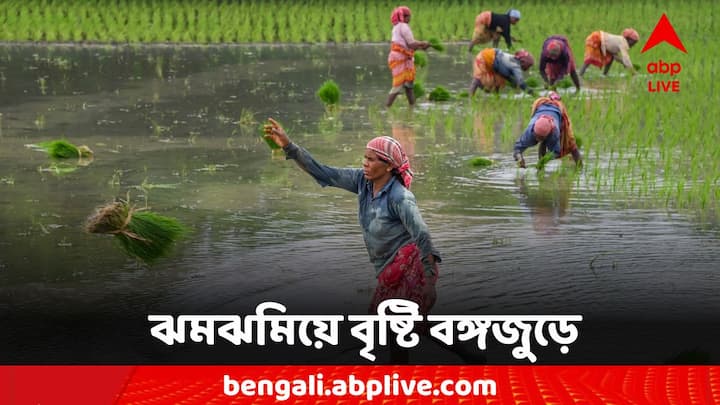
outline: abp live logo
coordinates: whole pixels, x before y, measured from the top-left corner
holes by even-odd
[[[648,81],[648,92],[655,93],[680,93],[680,80],[672,79],[682,71],[682,65],[678,62],[670,62],[660,59],[656,62],[651,62],[647,64],[647,73],[654,75],[669,75],[672,80],[652,80]],[[640,53],[644,53],[662,42],[666,42],[686,54],[688,54],[683,44],[664,12]]]

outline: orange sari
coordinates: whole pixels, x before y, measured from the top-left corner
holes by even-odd
[[[493,66],[496,53],[494,48],[484,48],[476,57],[473,66],[473,75],[475,79],[479,80],[485,90],[488,91],[498,90],[502,88],[506,85],[506,80],[501,75],[494,73]]]
[[[497,33],[493,33],[489,28],[491,21],[492,16],[490,11],[484,11],[477,16],[475,20],[475,25],[474,32],[472,38],[472,44],[478,44],[485,43],[489,42],[497,37]]]
[[[603,34],[602,31],[595,31],[586,38],[585,46],[584,63],[594,65],[602,68],[611,62],[613,58],[613,56],[609,54],[603,54],[602,49]]]

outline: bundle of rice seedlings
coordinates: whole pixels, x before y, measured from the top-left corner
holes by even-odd
[[[147,210],[137,209],[122,201],[117,201],[98,208],[86,221],[85,228],[88,233],[110,234],[114,236],[126,253],[144,262],[149,264],[170,252],[174,243],[186,232],[186,228],[174,218],[159,215]]]
[[[543,170],[547,163],[551,161],[555,158],[555,156],[553,152],[547,152],[543,157],[539,159],[536,165],[537,170],[539,171]]]
[[[429,95],[429,99],[432,101],[439,101],[437,102],[447,101],[451,99],[451,95],[450,94],[444,87],[440,86],[437,86]]]
[[[430,47],[438,51],[443,52],[445,51],[445,46],[436,38],[432,38],[428,40]]]
[[[483,167],[490,166],[494,164],[494,161],[490,159],[483,157],[475,157],[470,160],[470,164],[473,166],[478,167]]]
[[[282,148],[271,138],[270,138],[268,134],[270,134],[272,130],[272,125],[268,123],[269,124],[264,124],[263,127],[261,135],[262,139],[267,143],[271,150],[278,150]]]
[[[59,159],[92,157],[93,153],[92,151],[87,145],[76,146],[69,142],[64,140],[52,140],[29,146],[46,151],[50,157]]]
[[[529,77],[525,82],[528,87],[535,88],[537,88],[541,85],[540,84],[539,80],[535,77]]]
[[[262,137],[267,144],[270,148],[272,150],[278,150],[282,148],[271,138],[269,136],[263,135]]]
[[[424,86],[421,82],[415,82],[413,83],[414,94],[416,98],[421,98],[424,96],[426,92]]]
[[[425,52],[421,51],[416,51],[414,54],[414,63],[416,67],[418,67],[423,68],[427,66],[427,55]]]
[[[280,145],[278,144],[269,136],[272,132],[273,126],[269,122],[263,125],[262,132],[261,136],[266,143],[270,148],[273,153],[274,154],[282,149]]]
[[[559,88],[563,88],[564,89],[569,88],[574,86],[574,84],[571,79],[572,78],[566,77],[563,78],[554,84]]]
[[[338,104],[340,97],[340,90],[337,84],[332,80],[326,80],[323,84],[318,91],[317,94],[323,103],[329,106]]]

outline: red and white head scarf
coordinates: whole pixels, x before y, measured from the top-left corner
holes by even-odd
[[[374,138],[368,142],[366,148],[377,153],[380,158],[390,164],[392,168],[396,169],[400,175],[404,186],[409,189],[413,178],[413,173],[410,167],[409,161],[400,143],[394,138],[387,136],[383,136]]]
[[[523,70],[527,71],[534,63],[534,59],[528,51],[524,49],[519,49],[514,55],[519,62]]]
[[[391,21],[393,25],[395,25],[401,22],[406,22],[405,15],[410,15],[411,13],[410,9],[406,6],[400,6],[396,8],[395,8],[391,14]]]
[[[537,138],[544,139],[551,133],[555,126],[554,120],[551,116],[547,115],[540,115],[534,124],[533,132]]]
[[[624,37],[628,39],[634,40],[636,43],[639,39],[639,35],[637,31],[635,29],[631,28],[627,28],[623,30],[622,35]]]
[[[563,48],[563,44],[560,40],[554,39],[549,41],[546,47],[547,56],[553,60],[557,59],[561,55]]]

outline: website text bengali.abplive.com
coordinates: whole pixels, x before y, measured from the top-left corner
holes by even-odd
[[[496,381],[489,379],[444,379],[437,383],[428,379],[418,378],[401,378],[400,374],[385,375],[381,378],[360,378],[350,373],[346,378],[336,378],[325,380],[322,373],[318,373],[291,380],[282,378],[274,379],[236,379],[227,374],[223,375],[223,391],[226,396],[263,397],[270,397],[281,401],[311,397],[365,397],[368,401],[380,396],[387,397],[409,396],[438,397],[495,396],[497,391]]]

